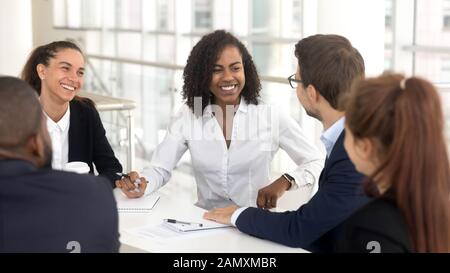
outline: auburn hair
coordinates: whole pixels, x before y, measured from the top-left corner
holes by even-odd
[[[405,79],[401,74],[387,74],[379,77],[358,81],[354,84],[345,104],[346,110],[346,124],[356,139],[367,138],[374,140],[376,144],[378,156],[381,162],[379,167],[370,178],[376,184],[382,183],[391,190],[397,206],[404,216],[415,251],[420,252],[450,252],[450,166],[444,132],[444,121],[441,103],[438,93],[431,83],[423,79],[415,77]]]

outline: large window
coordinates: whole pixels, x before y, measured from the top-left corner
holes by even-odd
[[[142,0],[118,0],[117,3],[118,11],[119,9],[118,27],[122,29],[129,30],[140,30],[142,25]]]
[[[443,30],[446,31],[450,31],[450,0],[444,0],[443,5]]]
[[[303,22],[303,0],[298,0],[126,0],[53,0],[54,26],[58,28],[80,29],[85,34],[82,41],[90,63],[88,68],[96,73],[88,73],[85,90],[132,99],[139,102],[135,114],[137,142],[136,156],[145,157],[160,142],[161,132],[166,129],[170,116],[181,104],[182,70],[191,49],[202,35],[214,29],[222,28],[234,32],[250,50],[261,76],[279,77],[283,79],[295,71],[296,65],[292,53],[293,45],[302,36]],[[269,103],[286,104],[285,109],[290,110],[292,115],[300,121],[303,117],[293,91],[287,84],[263,81],[264,91],[261,96]],[[123,117],[109,113],[101,113],[107,124],[111,124],[108,131],[111,136],[113,145],[118,146],[124,143],[125,131],[113,125],[123,121]],[[114,134],[109,130],[118,130]]]
[[[158,4],[157,6],[158,10],[157,15],[157,28],[160,30],[168,30],[169,28],[169,19],[170,21],[169,14],[169,6],[167,1],[163,0],[158,0]]]
[[[450,55],[448,55],[446,56],[441,58],[441,65],[440,69],[441,77],[441,82],[444,82],[450,80]]]
[[[292,14],[292,26],[291,30],[294,34],[297,33],[301,33],[302,29],[303,22],[302,5],[302,1],[300,0],[295,0],[293,1],[292,2],[292,6],[291,10]]]
[[[252,0],[252,32],[255,34],[268,34],[270,30],[269,29],[272,24],[272,17],[277,14],[271,13],[271,5],[276,1],[264,0]]]
[[[67,28],[81,31],[72,38],[82,37],[91,65],[89,69],[95,70],[96,80],[90,75],[85,88],[95,92],[103,86],[102,93],[135,99],[138,103],[136,118],[138,144],[136,154],[143,157],[157,145],[162,131],[166,128],[170,115],[181,105],[182,70],[191,49],[202,35],[216,29],[225,29],[231,31],[241,39],[250,51],[263,81],[263,98],[267,103],[282,104],[303,126],[312,139],[318,139],[316,125],[304,112],[295,97],[295,92],[285,82],[286,77],[296,71],[296,60],[293,55],[294,44],[306,34],[314,34],[314,20],[326,20],[317,11],[316,1],[290,0],[53,0],[54,16],[53,20],[55,28]],[[385,32],[384,69],[403,72],[407,75],[418,74],[435,82],[450,83],[450,18],[450,0],[412,0],[408,1],[384,0],[384,24]],[[112,124],[121,118],[111,114]],[[411,21],[404,22],[405,14],[410,14]]]
[[[448,16],[447,14],[443,16],[443,30],[448,31],[450,31],[450,14]],[[450,13],[450,11],[448,12]]]
[[[211,29],[212,25],[212,1],[210,0],[195,0],[194,3],[194,29],[198,31],[202,31]]]
[[[450,83],[450,77],[448,77],[448,66],[447,61],[450,56],[450,32],[443,28],[442,27],[442,18],[446,16],[447,13],[450,13],[450,1],[446,0],[437,0],[433,1],[417,0],[416,5],[417,5],[415,22],[416,28],[416,45],[419,46],[419,50],[415,54],[415,64],[414,73],[420,75],[437,83],[441,83],[443,82]]]
[[[393,19],[394,15],[394,8],[395,0],[385,0],[385,48],[384,69],[387,70],[392,70],[393,68],[393,49],[394,45],[393,44],[394,40],[393,37],[394,23]]]

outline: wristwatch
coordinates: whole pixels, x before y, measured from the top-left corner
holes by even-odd
[[[295,189],[297,185],[294,178],[290,175],[286,173],[285,172],[282,176],[290,183],[290,188],[289,186],[288,190],[293,189]]]

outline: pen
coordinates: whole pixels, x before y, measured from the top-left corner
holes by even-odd
[[[124,173],[122,173],[119,172],[115,174],[122,177],[121,178],[121,179],[124,178],[129,178],[130,180],[130,176],[128,174]],[[142,182],[139,178],[134,181],[135,182],[140,183]],[[148,181],[144,181],[144,183],[148,183]]]
[[[202,228],[203,224],[199,223],[188,222],[176,220],[174,219],[165,219],[163,220],[169,223],[176,223],[188,225],[195,225]]]

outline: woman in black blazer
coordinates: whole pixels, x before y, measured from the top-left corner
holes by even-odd
[[[345,147],[357,170],[369,177],[365,191],[376,199],[355,213],[342,226],[341,240],[336,243],[336,252],[450,252],[450,168],[444,134],[444,123],[441,103],[437,91],[428,81],[414,77],[407,79],[400,75],[390,74],[371,79],[363,80],[354,85],[346,103],[346,132]]]
[[[64,41],[57,41],[36,48],[31,54],[22,72],[22,78],[32,86],[37,92],[46,115],[49,132],[52,138],[53,154],[52,166],[56,169],[63,169],[66,162],[79,161],[87,163],[90,168],[90,173],[94,172],[94,164],[99,174],[108,178],[112,186],[115,187],[115,181],[121,178],[116,173],[122,173],[122,167],[115,155],[106,137],[102,122],[93,102],[89,99],[76,96],[84,82],[84,57],[80,48],[72,42]]]

